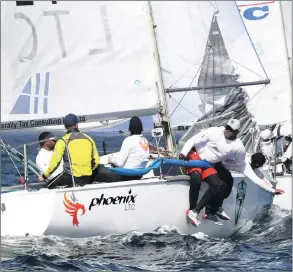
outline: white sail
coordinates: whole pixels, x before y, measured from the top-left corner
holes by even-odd
[[[238,6],[244,22],[251,37],[258,54],[271,81],[269,85],[252,100],[250,106],[259,125],[270,125],[276,123],[280,123],[291,119],[291,91],[287,51],[282,20],[280,5],[279,1],[237,1]],[[287,43],[292,40],[288,35]],[[287,22],[291,20],[288,17]],[[289,28],[288,24],[284,24]]]
[[[227,63],[230,62],[229,66],[224,64],[220,67],[214,67],[217,72],[228,77],[240,76],[238,82],[250,82],[262,80],[266,78],[266,76],[242,21],[234,1],[172,1],[168,2],[158,1],[153,1],[152,6],[155,20],[157,37],[161,60],[162,71],[166,88],[175,88],[196,87],[199,80],[199,76],[205,57],[210,28],[213,18],[214,13],[218,11],[217,20],[221,33],[217,30],[212,32],[213,36],[221,34],[228,53]],[[177,93],[171,93],[168,101],[169,113],[175,112],[170,117],[172,125],[183,125],[194,122],[199,117],[210,109],[215,102],[222,106],[227,96],[224,92],[222,95],[220,89],[214,100],[210,97],[207,99],[199,96],[198,91],[194,91]],[[218,84],[215,80],[214,85]]]
[[[143,116],[157,113],[158,94],[156,84],[158,80],[157,64],[154,58],[154,43],[147,2],[71,1],[57,1],[55,5],[51,1],[39,2],[34,1],[32,5],[16,5],[20,1],[7,2],[1,2],[2,14],[1,36],[2,40],[1,55],[2,70],[1,79],[1,122],[2,129],[11,129],[55,125],[62,125],[63,117],[71,112],[79,116],[81,122],[112,120],[130,117],[134,115]]]

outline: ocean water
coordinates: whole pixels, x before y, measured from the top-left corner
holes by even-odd
[[[1,237],[1,271],[135,271],[190,271],[194,270],[199,271],[292,271],[292,217],[291,212],[282,210],[277,206],[272,205],[264,210],[255,221],[247,225],[232,237],[225,239],[218,239],[201,234],[193,235],[183,235],[177,228],[170,226],[162,226],[152,232],[147,233],[131,232],[120,235],[112,235],[104,237],[94,237],[79,239],[73,239],[57,236],[25,237]],[[118,151],[125,136],[110,132],[88,132],[96,141],[99,152],[103,154],[102,142],[105,141],[107,152]],[[5,153],[1,152],[1,178],[2,186],[6,186],[18,184],[19,176],[10,159]],[[1,132],[2,139],[13,146],[34,141],[38,138],[39,132]],[[29,146],[29,158],[34,161],[38,150],[37,145]],[[21,175],[23,175],[23,166],[17,164]],[[37,178],[30,174],[30,181],[34,182]],[[56,132],[56,136],[63,134]],[[149,140],[151,135],[146,135]]]

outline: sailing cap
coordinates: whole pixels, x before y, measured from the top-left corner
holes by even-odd
[[[67,126],[73,126],[77,124],[78,122],[78,117],[75,115],[71,113],[67,115],[64,118],[64,125]]]
[[[273,135],[272,136],[272,131],[270,129],[266,129],[262,131],[261,130],[260,136],[263,140],[267,140],[271,138]]]
[[[240,124],[239,120],[235,119],[230,119],[227,123],[226,125],[230,127],[231,129],[235,130],[239,130],[240,128]]]

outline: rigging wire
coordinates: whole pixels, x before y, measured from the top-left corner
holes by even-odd
[[[250,98],[248,100],[246,103],[247,104],[253,99],[261,92],[265,89],[263,88],[266,88],[268,85],[267,84],[265,85],[255,94]]]
[[[199,115],[198,115],[193,112],[189,110],[185,107],[183,105],[179,105],[189,113],[195,116],[195,117],[199,117]],[[178,102],[175,98],[170,95],[170,98],[176,102],[178,104],[180,104],[182,102]]]
[[[218,5],[217,6],[217,1],[213,1],[215,2],[216,10],[218,12],[219,12]]]
[[[218,7],[216,6],[216,7],[210,2],[212,1],[208,1],[209,4],[217,11],[218,11]],[[215,3],[216,4],[216,0]]]
[[[15,163],[14,160],[13,160],[11,155],[4,143],[2,139],[1,138],[2,145],[1,145],[4,149],[8,155],[14,166],[20,177],[21,179],[22,177],[22,176]]]
[[[203,17],[199,4],[198,0],[197,2],[198,8],[201,18],[201,19],[203,23],[206,34],[208,35],[207,27],[204,21]]]
[[[268,77],[266,77],[266,78],[262,76],[250,69],[242,65],[236,61],[232,59],[229,57],[228,58],[222,54],[220,52],[219,55],[221,55],[228,59],[244,68],[249,71],[255,74],[264,79],[268,79]]]
[[[269,85],[264,85],[260,90],[245,102],[245,106],[246,105],[253,100],[256,96],[260,94],[260,92],[261,92]],[[246,111],[248,111],[248,109],[246,106],[244,109],[239,112],[235,115],[235,118],[239,117]]]
[[[209,50],[204,57],[196,73],[192,79],[192,80],[189,86],[190,87],[197,75],[199,73],[204,61],[205,61],[206,57],[208,56],[209,52],[212,48],[209,48]],[[179,106],[179,105],[181,106],[183,105],[180,105],[185,96],[186,96],[187,92],[188,91],[186,91],[180,100],[178,104],[170,115],[169,117],[171,118],[172,116]],[[176,82],[178,82],[192,67],[196,65],[195,64],[186,72],[185,73],[185,74],[180,77]],[[171,97],[170,93],[169,96],[170,97]]]
[[[188,7],[188,12],[190,24],[193,30],[194,30],[194,25],[192,20],[191,11],[192,7],[190,6],[189,5],[189,1],[187,1]],[[197,31],[193,31],[193,45],[195,48],[196,53],[197,51],[196,41],[195,43],[196,40],[196,36],[195,38],[196,32]],[[198,2],[197,3],[198,5]]]

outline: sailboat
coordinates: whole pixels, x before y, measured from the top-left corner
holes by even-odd
[[[271,81],[269,85],[256,97],[251,106],[254,112],[255,119],[259,125],[264,127],[276,124],[280,125],[284,127],[290,125],[291,129],[290,135],[292,135],[292,116],[291,112],[292,104],[292,53],[289,48],[292,48],[292,1],[237,1],[238,8],[260,58]],[[277,184],[277,188],[283,188],[286,193],[279,198],[274,198],[274,204],[284,209],[292,210],[292,175],[287,173],[281,168],[277,177],[276,175]]]
[[[164,124],[168,123],[168,112],[165,89],[163,83],[166,79],[162,74],[159,59],[164,64],[166,60],[162,46],[165,33],[171,49],[175,44],[178,49],[185,40],[168,38],[169,32],[178,23],[185,18],[188,2],[75,2],[35,2],[30,6],[19,5],[15,2],[1,2],[2,36],[2,66],[5,73],[1,79],[2,87],[1,100],[2,129],[17,129],[55,125],[62,125],[63,118],[69,111],[77,114],[81,123],[128,118],[134,115],[143,116],[158,114],[163,117]],[[29,183],[21,190],[2,191],[1,200],[1,235],[21,236],[26,235],[60,235],[68,237],[81,237],[122,233],[134,230],[142,232],[149,232],[163,225],[174,226],[182,233],[191,234],[201,232],[214,237],[229,237],[248,222],[254,220],[263,207],[273,201],[273,195],[261,189],[241,174],[234,173],[234,186],[230,197],[225,200],[224,208],[231,217],[230,221],[225,221],[221,227],[205,219],[197,229],[186,221],[185,213],[188,208],[189,176],[162,176],[146,175],[140,180],[112,183],[96,183],[80,187],[50,189],[44,188],[36,190]],[[219,18],[225,18],[227,10],[234,26],[244,29],[236,5],[230,2],[225,2],[218,10]],[[195,15],[200,11],[212,26],[216,21],[213,10],[208,2],[192,2],[193,9],[188,10]],[[251,53],[247,33],[243,31],[243,35],[236,37],[241,45],[247,45],[247,54]],[[198,34],[198,40],[206,41],[210,36]],[[205,50],[204,46],[199,48],[199,54],[204,55]],[[179,74],[185,69],[178,62]],[[200,195],[207,189],[204,183]],[[258,62],[255,53],[251,58]],[[29,163],[24,157],[25,167]],[[231,26],[223,24],[227,30]],[[190,37],[186,32],[184,38]],[[27,151],[24,145],[24,156]]]

